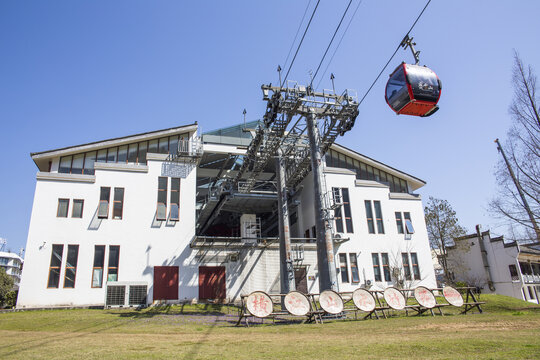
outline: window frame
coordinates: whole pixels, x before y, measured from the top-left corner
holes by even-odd
[[[402,263],[404,272],[404,276],[405,280],[410,281],[412,280],[412,274],[410,264],[409,254],[407,253],[402,253]]]
[[[392,280],[390,268],[389,263],[389,258],[388,253],[381,253],[381,257],[382,271],[384,278],[386,282],[391,282]]]
[[[341,188],[341,194],[343,206],[343,211],[344,209],[343,219],[345,224],[345,228],[347,231],[347,233],[354,233],[352,217],[351,205],[350,204],[349,189],[347,188]]]
[[[349,283],[348,264],[347,254],[345,253],[339,253],[340,267],[340,277],[341,283]]]
[[[168,182],[168,177],[164,177],[160,176],[158,178],[158,186],[157,201],[156,216],[156,220],[161,221],[166,221],[167,219],[167,204]],[[160,203],[165,209],[163,216],[164,217],[160,217],[160,213],[159,211],[160,207]],[[160,180],[162,179],[166,179],[164,181],[165,187],[163,188],[159,187],[161,186]],[[160,195],[164,196],[163,197],[164,202],[160,202]],[[164,195],[161,194],[164,193]]]
[[[412,276],[414,280],[416,280],[420,281],[421,279],[421,275],[419,265],[418,256],[416,252],[412,253],[410,253],[410,257],[412,269]]]
[[[371,234],[375,234],[375,225],[373,215],[372,201],[370,200],[365,200],[365,205],[366,217],[368,228],[368,233]]]
[[[385,233],[384,228],[384,222],[382,212],[382,206],[380,201],[378,200],[374,200],[373,203],[374,208],[375,212],[375,220],[377,228],[377,233],[379,234],[383,234]]]
[[[91,288],[102,288],[103,286],[103,281],[104,267],[106,255],[106,245],[95,245],[94,248],[94,257],[92,270],[91,283]],[[98,247],[103,248],[103,255],[102,264],[104,264],[100,267],[96,267],[96,250]],[[101,270],[100,286],[94,286],[94,274],[96,269],[101,269],[102,271]]]
[[[73,199],[73,203],[72,208],[71,218],[83,218],[84,208],[84,199]],[[80,216],[74,216],[75,207],[75,203],[77,202],[81,202],[81,209]]]
[[[412,218],[411,220],[410,212],[404,212],[403,214],[405,226],[405,233],[409,235],[415,234],[414,233],[414,227],[412,223]],[[412,231],[412,233],[409,229],[409,223]]]
[[[519,274],[517,268],[518,267],[514,264],[509,264],[509,268],[510,276],[512,281],[519,280]],[[515,275],[513,273],[514,271]]]
[[[76,278],[77,268],[79,249],[79,245],[77,244],[68,244],[68,253],[67,251],[66,261],[64,269],[64,281],[63,288],[75,288]],[[73,286],[66,286],[66,282],[68,275],[68,269],[74,269],[73,272]],[[76,252],[74,264],[69,264],[70,249],[72,248],[76,248]],[[68,266],[68,265],[72,265],[73,266]]]
[[[356,284],[360,282],[359,270],[358,265],[358,260],[356,254],[357,253],[349,253],[349,259],[351,271],[351,282],[352,284]]]
[[[121,187],[114,187],[113,204],[112,220],[122,220],[123,218],[123,206],[124,202],[125,188]],[[120,204],[120,214],[118,217],[116,214],[116,204]],[[116,200],[117,191],[119,194],[121,189],[121,200]]]
[[[170,195],[170,200],[169,219],[172,221],[178,221],[180,220],[179,211],[180,197],[181,183],[181,179],[179,178],[173,177],[175,178],[171,178]],[[173,208],[176,204],[177,210],[177,215],[175,218],[172,216]],[[173,182],[176,182],[174,181],[178,181],[178,186],[176,190],[173,186]],[[175,199],[172,199],[174,195]]]
[[[59,218],[68,218],[69,211],[69,207],[70,199],[68,198],[58,198],[57,213],[56,217]],[[66,201],[67,203],[66,209],[65,216],[60,216],[60,205],[61,201]]]
[[[100,198],[98,208],[98,219],[108,219],[108,217],[110,205],[111,187],[106,187],[102,186],[101,188],[100,186]],[[104,202],[107,204],[107,208],[106,213],[105,215],[100,215],[101,204]],[[105,189],[107,189],[108,193],[107,200],[103,199],[102,200],[104,188]]]
[[[344,233],[343,215],[342,212],[342,205],[338,205],[334,210],[334,217],[336,228],[336,232],[340,233]],[[332,194],[334,203],[339,204],[341,204],[343,199],[342,200],[341,188],[336,187],[332,187]],[[340,197],[340,199],[337,198]]]
[[[120,250],[120,246],[118,245],[109,245],[109,254],[108,258],[107,275],[107,282],[109,282],[109,277],[111,268],[116,270],[116,280],[110,282],[118,282],[119,276],[119,266]],[[117,253],[116,262],[117,262],[116,266],[111,266],[111,248],[116,248],[118,249]]]
[[[395,217],[397,229],[398,234],[405,234],[405,230],[403,221],[403,217],[401,212],[395,212]]]
[[[380,265],[379,253],[372,253],[372,261],[373,265],[374,281],[377,282],[382,282],[382,274],[381,270]]]
[[[47,284],[47,289],[58,289],[60,286],[61,271],[63,259],[63,255],[64,245],[62,244],[53,244],[51,250],[51,257],[50,261],[48,277]],[[58,273],[57,285],[55,286],[50,286],[51,276],[52,271],[53,269],[57,269]],[[55,251],[54,253],[55,247],[60,249],[59,255],[60,263],[58,266],[52,266],[55,253]]]

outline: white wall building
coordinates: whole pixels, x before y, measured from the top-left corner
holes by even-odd
[[[14,284],[13,289],[18,291],[21,277],[21,272],[23,263],[23,259],[18,255],[14,253],[0,251],[0,267],[4,269],[9,276],[13,278]]]
[[[489,231],[481,232],[480,238],[476,233],[455,239],[455,245],[447,247],[448,257],[448,267],[452,277],[456,281],[462,281],[470,285],[479,287],[483,292],[504,295],[540,304],[540,245],[521,245],[514,241],[505,243],[502,236],[491,239]]]
[[[25,263],[18,300],[17,308],[132,304],[150,304],[155,301],[175,302],[212,300],[238,301],[240,295],[259,290],[275,293],[280,291],[278,233],[276,209],[275,167],[271,166],[261,174],[271,187],[257,188],[249,194],[228,187],[228,181],[237,172],[252,136],[238,126],[214,131],[197,138],[197,124],[31,154],[38,168],[34,201],[27,243]],[[424,185],[424,181],[338,145],[334,145],[326,155],[326,187],[337,201],[333,220],[335,261],[338,268],[337,285],[340,291],[351,291],[360,286],[436,286],[421,199],[412,192]],[[310,174],[288,195],[295,275],[298,290],[318,293],[318,280],[312,179]],[[174,165],[170,153],[177,154],[181,157],[181,165]]]

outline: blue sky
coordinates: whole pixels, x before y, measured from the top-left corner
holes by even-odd
[[[0,3],[0,140],[4,153],[0,168],[0,237],[8,239],[8,247],[14,251],[25,246],[34,193],[36,168],[28,153],[181,125],[198,121],[204,131],[242,122],[242,109],[247,108],[247,120],[260,119],[265,108],[260,89],[262,83],[277,82],[276,66],[283,64],[308,1],[131,1],[4,1]],[[412,33],[421,53],[421,63],[431,67],[443,81],[439,112],[430,118],[396,116],[384,102],[385,73],[364,101],[354,128],[338,142],[427,181],[427,185],[419,191],[426,200],[429,195],[449,200],[464,225],[471,231],[478,222],[498,234],[505,231],[486,212],[487,204],[495,193],[494,169],[498,156],[493,140],[497,137],[504,139],[511,122],[507,110],[512,98],[511,75],[513,48],[519,52],[524,62],[540,70],[539,23],[540,2],[532,0],[512,1],[453,1],[433,0]],[[423,7],[426,1],[364,0],[320,85],[330,89],[329,72],[335,73],[336,89],[353,88],[362,96]],[[308,82],[310,69],[314,72],[348,1],[323,1],[319,8],[289,77],[304,83]],[[385,72],[389,73],[403,60],[413,62],[410,52],[400,51]]]

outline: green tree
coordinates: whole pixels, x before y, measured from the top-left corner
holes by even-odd
[[[456,213],[452,208],[448,201],[430,197],[424,209],[426,225],[431,248],[437,251],[439,261],[444,271],[445,276],[449,281],[448,277],[447,246],[452,245],[455,238],[462,236],[466,234],[466,229],[460,226]]]
[[[0,267],[0,306],[4,305],[10,292],[12,291],[13,285],[14,284],[13,280],[6,272],[4,268]]]

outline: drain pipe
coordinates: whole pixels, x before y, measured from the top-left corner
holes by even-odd
[[[490,266],[488,261],[487,252],[484,243],[484,239],[481,232],[481,227],[480,225],[476,225],[476,230],[479,241],[479,243],[481,251],[482,260],[485,270],[488,281],[488,286],[491,291],[495,291],[495,287],[493,282],[492,280],[492,276]]]

